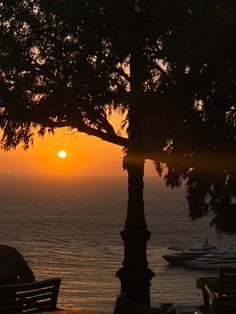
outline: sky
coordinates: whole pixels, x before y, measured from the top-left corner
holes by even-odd
[[[122,175],[122,148],[105,142],[94,137],[83,134],[77,134],[69,135],[68,130],[64,129],[59,129],[55,135],[46,135],[44,138],[36,137],[33,146],[25,152],[22,147],[6,152],[0,151],[0,173],[3,174],[56,175]],[[67,157],[63,159],[59,158],[57,154],[61,150],[65,150],[67,153]]]
[[[37,137],[35,138],[33,146],[26,151],[21,147],[5,152],[0,150],[0,174],[13,175],[55,175],[82,176],[86,175],[101,176],[125,176],[127,175],[122,166],[123,151],[123,147],[109,143],[95,137],[81,133],[69,132],[68,129],[58,129],[54,135],[47,135],[43,138]],[[146,175],[150,176],[155,175],[155,171],[151,161],[146,162]],[[64,149],[67,153],[67,157],[63,159],[59,158],[57,152]],[[115,124],[116,131],[119,124],[117,119],[115,119]]]

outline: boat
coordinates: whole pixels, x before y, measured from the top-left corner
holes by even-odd
[[[184,248],[182,250],[169,254],[162,255],[162,258],[166,260],[169,264],[171,266],[186,266],[185,262],[188,261],[193,260],[206,254],[211,253],[215,253],[219,252],[219,248],[213,245],[208,244],[208,242],[207,237],[202,245]]]
[[[220,267],[232,267],[232,268],[236,267],[236,251],[234,250],[226,250],[228,251],[224,251],[212,254],[207,254],[193,260],[187,261],[185,263],[189,268],[200,269],[217,269]]]

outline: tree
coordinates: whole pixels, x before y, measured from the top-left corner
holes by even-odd
[[[235,90],[235,16],[236,7],[233,1],[214,0],[206,1],[126,0],[117,1],[99,0],[49,0],[5,0],[0,3],[0,98],[1,106],[0,125],[3,131],[2,144],[4,149],[15,148],[20,142],[28,149],[36,133],[43,135],[59,127],[68,127],[125,147],[124,167],[128,173],[128,207],[125,227],[121,234],[125,248],[123,266],[117,273],[121,281],[121,289],[130,299],[149,304],[150,300],[149,291],[150,281],[154,274],[148,267],[146,247],[150,235],[145,220],[143,194],[144,161],[148,158],[154,160],[158,171],[171,187],[179,186],[183,179],[187,180],[190,213],[193,218],[202,216],[211,210],[222,215],[228,207],[234,208],[235,191],[231,173],[236,169],[230,162],[235,150],[236,135]],[[221,181],[216,184],[207,176],[202,182],[199,173],[205,170],[210,156],[217,165],[224,152],[226,163],[220,162]],[[109,116],[115,109],[126,115],[127,138],[116,134],[109,120]],[[199,161],[207,160],[204,166]],[[220,226],[217,219],[212,222]],[[163,171],[167,164],[168,171]]]

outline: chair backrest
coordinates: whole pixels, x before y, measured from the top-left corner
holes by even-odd
[[[7,285],[0,285],[0,313],[3,314],[28,313],[34,313],[46,311],[55,310],[56,308],[57,301],[61,280],[60,278],[52,278],[50,279],[27,283]]]
[[[218,306],[218,311],[219,313],[230,314],[235,314],[236,312],[236,268],[232,268],[222,267],[219,271],[219,285]]]

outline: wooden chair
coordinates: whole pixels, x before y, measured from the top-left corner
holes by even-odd
[[[50,279],[28,283],[5,285],[0,285],[0,313],[3,314],[28,313],[36,313],[46,311],[51,311],[56,309],[57,300],[60,286],[61,280],[60,278],[52,278]]]
[[[163,312],[158,309],[155,309],[149,306],[138,303],[127,299],[124,294],[122,294],[117,298],[115,307],[114,314],[163,314]]]
[[[218,297],[212,286],[206,282],[203,287],[204,291],[202,292],[205,294],[204,303],[205,313],[220,314],[236,314],[236,268],[231,268],[223,267],[219,269],[218,288]],[[206,295],[209,299],[207,301]]]

